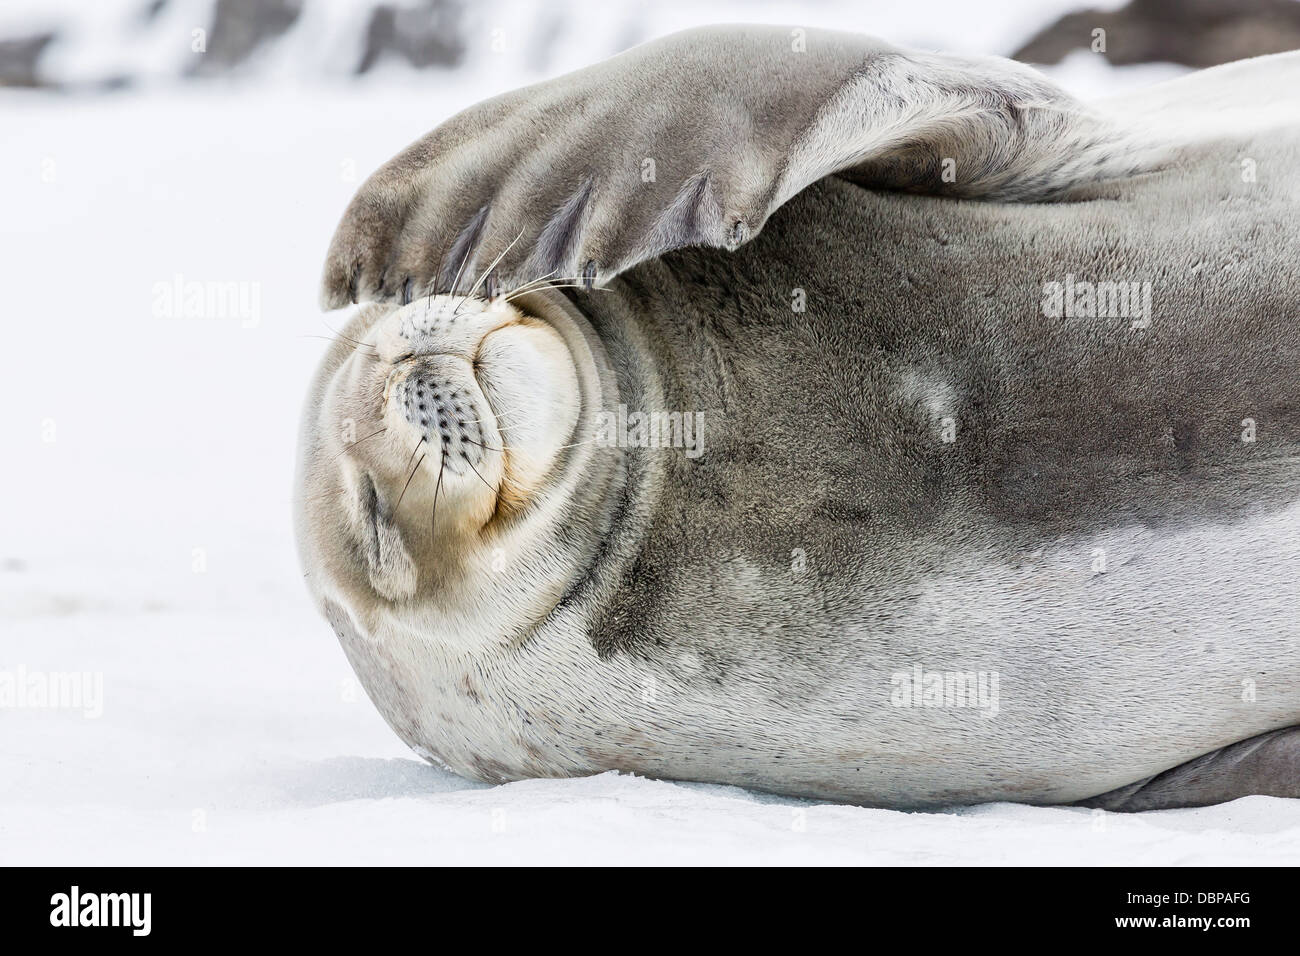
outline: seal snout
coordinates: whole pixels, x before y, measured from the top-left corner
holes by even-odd
[[[386,500],[392,502],[397,524],[413,522],[424,525],[466,529],[480,528],[497,513],[503,484],[507,476],[508,450],[497,422],[493,404],[476,381],[473,361],[457,354],[431,353],[407,356],[389,367],[383,390],[383,416],[387,435],[393,439],[384,446],[382,467],[386,475]]]
[[[485,427],[485,416],[491,414],[476,398],[477,389],[447,373],[435,362],[420,362],[415,369],[397,382],[393,389],[391,401],[399,414],[419,438],[420,446],[436,468],[444,468],[456,475],[474,468],[481,473],[485,465],[485,451],[498,451],[488,440],[488,431]]]

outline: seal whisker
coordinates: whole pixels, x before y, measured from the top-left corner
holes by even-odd
[[[551,284],[544,287],[550,288],[581,288],[590,291],[597,291],[606,292],[611,290],[586,285],[584,282],[565,282],[558,284]],[[526,291],[536,291],[534,288]]]
[[[494,488],[483,477],[469,460],[467,456],[464,459],[471,469],[475,473],[494,496],[498,494],[498,490]]]
[[[346,341],[354,343],[354,349],[363,347],[374,350],[374,347],[366,343],[351,339],[341,335],[328,336],[324,335],[305,333],[299,337],[308,337],[321,339],[332,342],[341,341]],[[368,354],[377,355],[377,352],[372,352]]]
[[[593,286],[589,286],[583,282],[575,282],[573,283],[553,284],[518,290],[509,294],[505,297],[504,301],[509,302],[515,297],[532,292],[538,291],[542,288],[560,289],[565,288],[579,288],[588,291],[594,291],[607,292],[612,290],[606,289],[600,289]]]
[[[549,273],[523,283],[515,288],[510,290],[507,294],[512,296],[543,287],[549,283],[564,283],[577,281],[582,277],[576,276],[563,276],[555,275],[556,269]]]
[[[553,278],[558,269],[556,269],[537,278],[526,281],[514,289],[510,290],[509,295],[520,293],[527,289],[531,286],[535,286]],[[558,277],[555,281],[561,281]]]
[[[369,343],[346,336],[328,324],[323,322],[326,328],[339,339],[353,343],[357,347],[364,347],[378,351],[373,344]]]
[[[517,406],[517,407],[498,413],[493,410],[493,420],[496,424],[514,415],[529,410],[524,406]],[[463,424],[481,424],[488,420],[484,419],[476,419],[474,420],[464,420],[459,423]]]
[[[374,437],[387,431],[387,427],[385,427],[345,445],[343,449],[336,455],[331,458],[329,462],[333,462],[353,448],[370,438]]]
[[[441,275],[448,247],[448,241],[444,240],[440,248],[438,259],[434,269],[424,288],[425,311],[423,318],[427,320],[432,303],[438,279]]]
[[[435,492],[431,515],[431,535],[435,533],[436,529],[436,513],[439,495],[446,463],[446,456],[440,454],[441,461],[437,481],[435,487]]]
[[[460,313],[461,308],[471,295],[511,249],[522,237],[525,230],[521,228],[521,231],[481,273],[457,306],[455,311],[456,315]]]
[[[461,264],[456,273],[450,286],[449,293],[454,295],[461,275],[471,255],[475,249],[477,244],[473,240],[472,236],[466,240],[466,249]]]
[[[562,282],[577,281],[581,279],[581,276],[564,276],[554,275],[554,271],[522,284],[511,292],[518,291],[523,288],[530,285],[546,282]]]
[[[408,477],[396,504],[393,509],[394,515],[397,512],[408,488],[415,474],[426,456],[422,453],[419,460],[415,462]],[[423,441],[421,441],[416,447],[417,452]],[[414,451],[411,456],[414,457]]]

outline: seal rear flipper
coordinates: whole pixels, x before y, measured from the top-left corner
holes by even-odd
[[[1253,795],[1300,798],[1300,727],[1290,727],[1268,732],[1211,752],[1147,779],[1079,802],[1083,806],[1123,812],[1207,806]]]
[[[773,27],[725,26],[686,31],[646,44],[591,67],[472,106],[412,145],[367,179],[345,212],[328,251],[321,297],[324,308],[434,293],[509,290],[534,281],[598,285],[636,264],[687,245],[736,248],[757,234],[773,211],[813,182],[838,172],[868,186],[1012,201],[1053,200],[1081,183],[1130,174],[1154,163],[1154,154],[1027,67],[1007,60],[909,52],[857,34]]]

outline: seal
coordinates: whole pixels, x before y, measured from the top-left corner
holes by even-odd
[[[369,178],[346,211],[327,256],[321,300],[328,307],[361,304],[328,351],[306,401],[297,476],[296,528],[309,587],[379,712],[414,751],[459,773],[489,782],[622,771],[890,807],[919,808],[998,800],[1140,809],[1205,804],[1257,793],[1300,797],[1300,322],[1300,192],[1289,172],[1300,157],[1300,57],[1290,53],[1213,69],[1120,101],[1081,105],[1031,69],[1002,60],[919,54],[846,33],[720,26],[667,37],[580,72],[480,104],[435,129]]]

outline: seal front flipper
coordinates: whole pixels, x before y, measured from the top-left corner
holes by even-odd
[[[323,278],[322,305],[328,309],[367,299],[405,301],[428,292],[468,292],[473,287],[513,288],[535,280],[598,284],[645,260],[690,244],[734,248],[756,235],[776,208],[813,182],[836,172],[868,185],[958,196],[1023,201],[1057,198],[1079,183],[1135,172],[1153,156],[1028,67],[998,58],[957,57],[905,51],[868,37],[843,32],[727,25],[693,30],[648,43],[602,63],[474,106],[440,126],[375,172],[352,200],[331,242]]]

